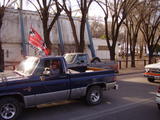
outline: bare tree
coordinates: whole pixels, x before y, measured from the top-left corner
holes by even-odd
[[[133,10],[129,13],[124,23],[126,25],[127,29],[128,37],[130,45],[131,61],[131,67],[135,67],[135,52],[137,43],[138,35],[140,30],[140,26],[142,22],[145,18],[145,15],[144,17],[143,13],[145,10],[143,6],[142,8],[143,3],[137,2],[137,4]]]
[[[160,13],[160,8],[158,0],[157,1],[155,0],[156,1],[150,0],[144,0],[144,3],[143,3],[145,10],[146,11],[142,13],[146,16],[147,16],[146,19],[143,20],[141,27],[141,31],[144,37],[144,39],[147,45],[149,53],[149,63],[152,63],[153,54],[155,50],[155,49],[158,44],[160,40],[160,18],[159,11]]]
[[[138,0],[108,0],[102,1],[104,0],[95,0],[102,9],[105,15],[104,22],[105,20],[105,31],[107,44],[110,52],[110,58],[111,60],[115,60],[115,49],[119,34],[120,29],[123,23],[128,15],[132,10],[136,4]],[[111,30],[111,34],[109,37],[109,28]],[[108,25],[111,24],[110,26]]]
[[[1,0],[0,7],[0,30],[1,32],[2,22],[3,24],[3,19],[5,11],[5,10],[7,7],[11,7],[17,0],[3,0],[2,2]],[[3,62],[4,59],[2,47],[1,37],[0,39],[0,69],[4,69],[4,64],[3,66],[4,62],[3,64],[4,60]]]
[[[62,7],[59,5],[59,1],[57,0],[36,0],[36,2],[35,2],[32,0],[27,0],[36,8],[42,22],[43,28],[44,41],[45,41],[47,48],[49,48],[51,51],[51,44],[50,37],[50,33],[54,24],[60,15],[62,11]],[[49,17],[51,13],[50,11],[51,11],[54,6],[56,10],[54,12],[54,16],[51,21],[49,24]]]
[[[90,6],[93,1],[94,0],[76,0],[77,3],[79,7],[78,11],[79,11],[81,15],[80,22],[80,36],[78,36],[78,34],[76,30],[76,26],[74,22],[73,15],[72,4],[71,0],[63,0],[63,5],[64,5],[63,9],[67,15],[69,19],[71,25],[73,37],[75,41],[76,47],[76,51],[79,52],[84,52],[85,46],[85,38],[84,40],[85,27],[87,16],[89,9]],[[80,41],[79,39],[80,37]]]
[[[91,23],[91,27],[92,37],[99,38],[100,38],[104,37],[105,39],[105,28],[104,24],[99,21],[99,19],[94,19]]]

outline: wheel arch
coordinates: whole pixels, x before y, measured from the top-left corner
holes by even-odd
[[[13,93],[9,94],[4,94],[0,95],[0,99],[8,97],[15,98],[16,99],[24,105],[24,99],[23,95],[22,95],[19,93]]]
[[[104,90],[106,89],[106,84],[104,83],[96,83],[92,84],[87,87],[87,91],[86,92],[92,87],[94,86],[98,86]]]

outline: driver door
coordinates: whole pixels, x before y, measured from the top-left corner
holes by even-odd
[[[38,94],[37,93],[36,98],[39,102],[38,104],[46,103],[51,102],[55,102],[68,99],[70,92],[70,88],[69,83],[70,85],[69,77],[70,76],[64,73],[60,72],[58,76],[57,74],[56,76],[52,74],[45,75],[41,75],[40,78],[41,83],[45,89],[46,92],[41,94]],[[59,68],[62,69],[61,63]],[[51,63],[53,60],[51,62],[51,59],[49,63]]]

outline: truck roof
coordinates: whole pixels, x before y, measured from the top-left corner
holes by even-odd
[[[61,56],[44,56],[39,58],[45,59],[56,58],[63,59],[63,57]]]

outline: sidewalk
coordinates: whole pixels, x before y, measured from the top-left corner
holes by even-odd
[[[136,64],[135,62],[136,67],[134,68],[131,67],[131,62],[128,62],[128,68],[126,68],[126,63],[124,62],[121,63],[121,69],[119,69],[119,75],[122,74],[131,74],[138,73],[142,73],[146,70],[144,70],[144,65],[145,67],[144,61],[136,61]],[[120,66],[119,65],[119,67],[120,67]]]
[[[143,73],[144,72],[144,68],[122,68],[124,69],[119,69],[119,75],[126,74],[130,74],[139,73]]]

